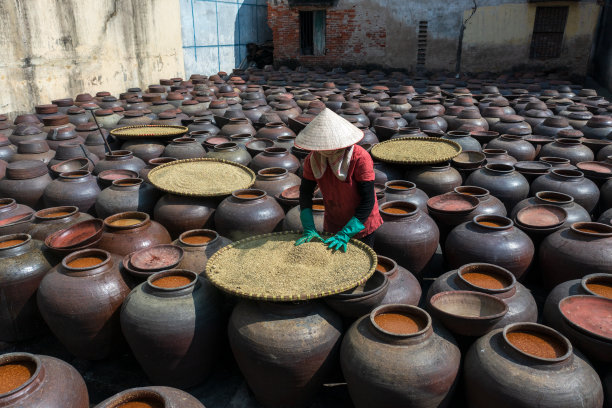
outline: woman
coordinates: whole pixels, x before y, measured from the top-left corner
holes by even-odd
[[[326,108],[300,132],[295,141],[295,145],[311,152],[304,161],[302,182],[300,188],[300,217],[304,231],[303,236],[296,241],[296,246],[316,238],[322,240],[331,249],[346,251],[348,241],[354,237],[371,246],[373,245],[373,233],[383,222],[379,212],[374,186],[375,177],[372,160],[368,152],[357,144],[363,137],[363,132],[346,120]],[[324,241],[316,230],[312,213],[312,198],[317,184],[322,194],[325,208],[324,221],[324,230],[336,234]]]

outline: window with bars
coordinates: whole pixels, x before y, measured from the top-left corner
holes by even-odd
[[[300,35],[300,43],[302,55],[324,55],[325,51],[326,10],[316,10],[312,11],[299,11]]]
[[[530,52],[530,59],[537,59],[558,58],[561,53],[564,33],[568,15],[569,7],[537,7]]]

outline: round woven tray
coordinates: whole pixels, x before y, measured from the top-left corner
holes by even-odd
[[[211,158],[199,158],[195,159],[185,159],[167,163],[154,168],[148,173],[149,181],[159,190],[176,195],[196,197],[206,197],[227,196],[236,190],[250,188],[255,182],[255,173],[247,167],[231,161]],[[215,175],[207,174],[207,167],[215,165]],[[235,179],[231,179],[231,174],[235,174]],[[220,179],[225,185],[220,186]]]
[[[109,133],[121,140],[144,138],[177,138],[187,133],[189,128],[182,126],[160,125],[139,125],[137,126],[127,126],[113,129]]]
[[[371,150],[372,156],[377,160],[389,163],[398,164],[416,165],[421,164],[433,164],[448,161],[460,154],[462,150],[461,146],[457,143],[449,140],[431,137],[405,137],[390,140],[374,145]],[[444,152],[438,152],[433,149],[434,144],[440,144],[441,147],[448,146]]]
[[[331,295],[346,291],[364,283],[374,272],[378,262],[376,254],[371,248],[362,242],[354,239],[349,242],[347,252],[329,251],[334,256],[351,257],[357,250],[366,255],[369,262],[364,264],[362,268],[350,268],[353,276],[347,276],[322,290],[314,288],[321,283],[326,271],[322,268],[313,267],[310,282],[300,284],[299,289],[293,289],[276,281],[274,277],[279,271],[272,270],[267,259],[255,259],[241,254],[244,250],[246,244],[252,245],[255,241],[262,245],[274,239],[293,242],[302,236],[301,232],[291,231],[285,231],[260,235],[237,241],[221,249],[208,260],[205,273],[208,278],[215,286],[228,293],[245,298],[272,301],[294,301],[314,299]],[[256,279],[271,283],[267,286],[270,290],[281,288],[285,293],[274,294],[259,292],[248,285],[254,278],[249,279],[240,263],[257,270]],[[292,281],[292,274],[296,275],[300,272],[291,268],[283,268],[282,275],[288,281]],[[231,274],[233,278],[238,278],[240,285],[229,282],[227,277],[222,275],[221,271]],[[233,259],[239,261],[230,266],[226,260]],[[333,235],[322,232],[321,236],[325,238]],[[324,247],[323,242],[316,242]]]

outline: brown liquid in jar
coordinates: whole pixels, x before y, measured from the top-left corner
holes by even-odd
[[[115,220],[110,223],[111,226],[122,227],[134,225],[144,222],[143,221],[142,219],[137,219],[127,218],[125,219],[121,219]]]
[[[175,288],[187,285],[192,281],[190,278],[183,276],[179,276],[173,275],[175,276],[169,276],[163,277],[152,282],[154,286],[162,288]]]
[[[398,313],[382,313],[374,317],[375,322],[379,327],[388,332],[401,335],[412,334],[421,330],[422,326],[418,320],[406,315]]]
[[[6,248],[14,246],[22,243],[26,241],[25,240],[19,239],[12,239],[14,240],[9,240],[1,242],[0,243],[0,248]]]
[[[261,196],[257,194],[238,194],[237,196],[238,198],[247,199],[253,199],[258,198]]]
[[[70,215],[70,212],[65,212],[61,211],[59,212],[55,212],[46,214],[41,216],[43,218],[52,218],[61,217],[65,216]]]
[[[378,263],[376,267],[376,270],[383,273],[389,272],[388,271],[392,268],[384,264],[380,263]]]
[[[602,231],[594,229],[586,228],[578,228],[579,231],[589,233],[601,234],[602,232]]]
[[[479,221],[477,222],[481,225],[493,227],[503,227],[507,225],[505,224],[496,222],[486,221]]]
[[[401,208],[395,207],[388,207],[383,210],[383,211],[390,214],[407,214],[410,212],[406,210]]]
[[[598,295],[604,297],[611,299],[612,299],[612,285],[607,284],[587,283],[586,286],[589,290]]]
[[[73,260],[68,263],[67,264],[68,267],[75,268],[87,268],[92,267],[98,265],[104,261],[104,260],[98,257],[84,257],[82,258],[78,258]]]
[[[325,210],[325,206],[320,204],[313,204],[312,207],[313,211],[314,210],[324,211]]]
[[[123,403],[117,406],[117,408],[163,408],[162,404],[156,401],[154,401],[150,399],[139,399],[137,400],[124,403]]]
[[[30,379],[35,371],[35,364],[28,362],[23,362],[19,363],[11,363],[0,366],[0,395],[11,391],[21,386]]]
[[[467,281],[476,286],[487,289],[504,289],[507,285],[503,280],[493,276],[487,274],[475,272],[470,272],[468,273],[463,273],[461,276]]]
[[[394,184],[387,186],[390,188],[401,190],[405,190],[409,189],[409,187],[401,185],[395,184]]]
[[[194,245],[202,245],[207,243],[211,241],[213,238],[209,236],[203,235],[193,235],[195,236],[191,236],[183,238],[182,237],[182,241],[187,244]]]
[[[522,351],[533,356],[541,358],[557,358],[565,354],[565,350],[559,342],[553,338],[544,334],[522,331],[517,331],[515,332],[507,333],[507,338],[509,342]]]

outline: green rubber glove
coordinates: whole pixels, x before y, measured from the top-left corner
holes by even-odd
[[[342,249],[343,253],[347,251],[347,244],[350,239],[355,235],[364,229],[365,227],[356,217],[352,217],[342,230],[332,237],[324,241],[325,244],[328,244],[328,248],[336,250]]]
[[[322,241],[324,240],[319,234],[316,229],[313,216],[312,209],[310,208],[306,208],[300,211],[300,218],[303,228],[303,233],[302,237],[298,239],[295,243],[296,246],[310,241],[315,238],[317,238]]]

